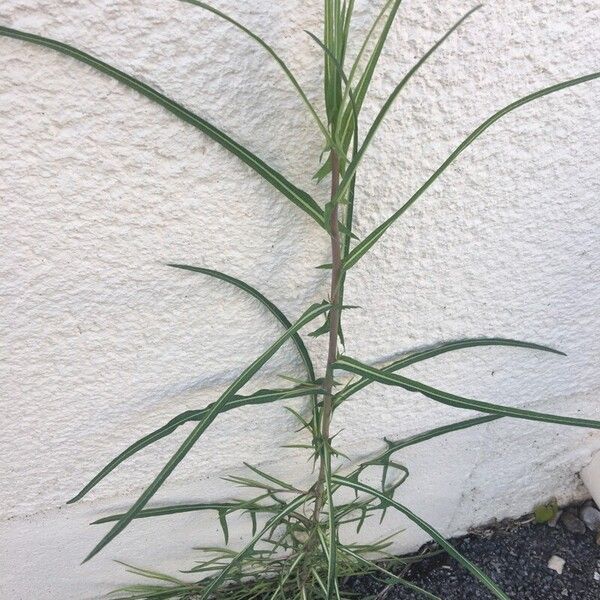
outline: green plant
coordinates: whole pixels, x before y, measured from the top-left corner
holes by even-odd
[[[193,423],[193,430],[157,476],[126,513],[102,519],[96,523],[114,522],[114,526],[85,559],[90,560],[135,519],[194,511],[214,511],[219,518],[227,545],[229,516],[238,512],[248,514],[253,526],[252,537],[240,552],[224,548],[204,548],[209,556],[191,571],[203,579],[194,585],[154,572],[132,569],[157,583],[127,587],[120,592],[124,598],[296,598],[300,599],[348,597],[339,585],[344,576],[365,572],[378,572],[385,581],[404,585],[431,599],[436,597],[393,574],[392,569],[409,561],[388,555],[389,539],[367,544],[343,544],[338,535],[341,526],[352,525],[358,533],[366,520],[396,509],[426,532],[498,598],[508,598],[478,567],[462,556],[433,528],[396,499],[396,492],[408,475],[407,469],[393,458],[402,449],[440,436],[506,417],[600,429],[599,421],[564,417],[478,401],[441,391],[399,374],[405,367],[441,354],[471,347],[501,345],[563,354],[539,344],[499,338],[454,341],[404,355],[381,370],[339,353],[343,313],[351,307],[344,305],[344,285],[347,274],[393,224],[457,158],[473,142],[496,121],[518,107],[552,93],[600,77],[600,73],[589,74],[542,89],[504,107],[476,128],[396,212],[363,239],[354,243],[353,218],[356,178],[363,156],[392,104],[409,80],[448,37],[479,7],[470,11],[423,56],[394,89],[363,138],[358,133],[358,118],[389,32],[402,0],[386,0],[346,74],[347,48],[354,6],[353,0],[324,0],[324,39],[308,34],[323,51],[325,119],[321,117],[285,63],[265,41],[229,16],[197,0],[183,0],[219,16],[254,40],[275,60],[299,94],[322,134],[327,158],[315,176],[319,181],[330,178],[330,199],[322,209],[312,197],[218,128],[144,83],[74,47],[37,35],[0,26],[0,34],[53,49],[87,64],[143,94],[229,150],[309,216],[331,241],[331,263],[321,267],[329,270],[331,287],[328,300],[311,306],[293,323],[259,291],[234,277],[210,269],[178,264],[169,265],[225,281],[256,298],[278,321],[286,331],[230,384],[224,393],[206,408],[184,412],[157,430],[138,440],[102,469],[71,502],[79,500],[125,460],[185,424]],[[245,405],[270,403],[306,396],[312,409],[308,418],[292,410],[309,439],[305,446],[312,454],[316,468],[315,483],[308,489],[301,489],[248,464],[248,477],[230,477],[230,481],[255,490],[253,498],[213,504],[199,503],[171,506],[147,507],[148,502],[210,425],[223,413]],[[333,444],[332,421],[336,408],[373,381],[417,392],[437,402],[485,414],[397,441],[386,440],[382,453],[356,466],[332,467],[332,457],[345,457]],[[262,390],[241,396],[240,391],[288,340],[292,341],[306,369],[306,379],[290,387]],[[323,364],[323,377],[319,378],[299,331],[321,316],[325,322],[309,335],[328,337],[328,352]],[[362,473],[378,467],[383,475],[377,488],[361,482]],[[343,385],[334,376],[346,373],[359,376]]]

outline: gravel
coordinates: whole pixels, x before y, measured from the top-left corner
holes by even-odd
[[[583,521],[589,529],[596,532],[600,532],[600,511],[592,506],[585,506],[581,511],[580,516]]]
[[[461,553],[482,568],[505,592],[510,598],[517,600],[600,600],[600,547],[596,542],[596,534],[585,527],[579,534],[569,531],[561,520],[553,527],[528,520],[506,522],[492,529],[482,529],[452,542]],[[417,563],[410,568],[405,578],[445,600],[489,600],[495,598],[452,559],[443,553]],[[380,600],[422,600],[423,596],[418,595],[397,584],[381,594],[386,586],[370,577],[362,577],[348,583],[358,598],[376,597]],[[565,560],[561,575],[547,566],[553,556]]]

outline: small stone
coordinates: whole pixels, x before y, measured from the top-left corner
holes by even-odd
[[[548,568],[554,571],[559,575],[562,575],[565,564],[565,560],[557,555],[553,555],[548,562]]]
[[[557,525],[562,515],[562,510],[559,510],[552,519],[548,521],[547,525],[551,527],[551,528],[555,528]]]
[[[596,532],[600,532],[600,511],[596,509],[591,506],[585,506],[580,512],[580,517],[590,530]]]
[[[600,532],[596,538],[596,543],[599,547],[600,546]]]
[[[570,532],[576,534],[585,534],[586,530],[586,526],[584,522],[579,519],[574,513],[569,511],[565,511],[561,518],[561,522],[566,529]]]

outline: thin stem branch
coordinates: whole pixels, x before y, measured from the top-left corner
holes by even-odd
[[[341,237],[339,227],[339,214],[338,205],[335,205],[331,211],[330,222],[330,231],[332,262],[330,297],[331,309],[329,313],[329,326],[330,324],[328,351],[325,378],[323,386],[324,390],[320,429],[322,449],[320,461],[319,475],[315,487],[315,496],[314,521],[318,520],[325,502],[324,487],[328,458],[330,454],[330,431],[333,408],[333,384],[334,380],[333,365],[337,359],[338,349],[338,335],[341,315],[340,296],[340,284],[342,269]],[[332,169],[331,182],[331,197],[334,198],[337,193],[340,181],[340,168],[338,155],[332,151],[331,156]]]
[[[332,490],[328,480],[331,473],[331,423],[333,411],[334,364],[338,354],[338,337],[341,317],[342,281],[342,238],[339,226],[339,209],[336,203],[331,210],[329,225],[332,261],[330,296],[331,307],[328,317],[330,326],[326,370],[323,386],[324,391],[322,407],[320,411],[319,436],[320,440],[319,457],[319,473],[313,488],[315,500],[312,518],[312,530],[306,544],[305,556],[310,556],[318,545],[323,509],[329,503],[328,512],[330,535],[336,535],[332,499]],[[340,158],[336,152],[332,151],[330,157],[332,166],[331,181],[331,199],[335,198],[340,184]],[[301,579],[305,582],[308,573],[305,569],[305,575]],[[333,544],[329,551],[334,552],[336,546]],[[330,557],[330,561],[335,562],[335,557]]]

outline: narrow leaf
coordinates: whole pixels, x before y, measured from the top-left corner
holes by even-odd
[[[354,552],[347,547],[342,547],[342,551],[368,567],[370,571],[378,571],[385,574],[391,582],[402,585],[404,587],[430,600],[442,600],[441,598],[406,580],[392,573],[376,562],[371,561]]]
[[[199,598],[199,600],[207,600],[211,595],[215,591],[219,588],[226,578],[230,571],[236,567],[245,557],[251,553],[254,547],[258,542],[267,532],[275,527],[285,518],[306,502],[308,498],[306,495],[302,495],[292,501],[283,507],[281,511],[270,519],[261,530],[256,533],[245,547],[214,577],[210,579],[208,584]]]
[[[364,462],[348,477],[355,478],[365,469],[370,466],[382,465],[385,466],[389,464],[389,460],[391,456],[400,450],[435,438],[456,431],[462,430],[479,425],[488,423],[502,418],[502,415],[491,415],[483,417],[479,417],[447,425],[413,435],[398,441],[392,441],[386,440],[387,446],[386,450],[374,458]]]
[[[219,129],[183,106],[139,80],[81,50],[74,47],[52,39],[21,31],[0,26],[0,35],[28,42],[49,48],[76,59],[117,80],[157,103],[182,120],[194,126],[237,157],[321,225],[325,227],[322,210],[311,196],[288,181],[285,177]]]
[[[293,492],[300,491],[290,484],[281,480],[246,462],[244,462],[244,465],[255,473],[267,480],[278,485],[283,489]]]
[[[472,132],[450,155],[430,177],[401,208],[374,230],[356,246],[344,261],[344,269],[349,269],[357,263],[374,245],[394,222],[416,202],[421,196],[454,161],[457,157],[494,123],[510,112],[528,103],[561,90],[591,81],[600,77],[600,71],[547,87],[522,98],[508,105],[493,115]]]
[[[218,515],[219,521],[223,532],[225,545],[228,545],[229,537],[229,531],[227,521],[227,510],[219,510]]]
[[[341,357],[335,362],[334,367],[369,378],[380,383],[401,387],[409,391],[421,393],[427,397],[443,404],[464,409],[528,420],[596,429],[600,429],[600,421],[567,417],[537,412],[464,398],[426,385],[417,381],[383,371],[366,365],[348,357]]]
[[[121,453],[106,465],[76,496],[66,503],[70,504],[76,502],[82,498],[112,471],[126,460],[146,447],[169,435],[182,425],[191,421],[200,422],[208,415],[214,406],[214,403],[203,409],[186,411],[175,417],[162,427],[141,438]],[[221,409],[221,413],[236,409],[244,406],[262,404],[314,394],[318,389],[299,386],[294,388],[275,390],[260,390],[248,396],[237,395],[228,400]]]
[[[259,44],[263,49],[267,51],[279,66],[296,90],[317,124],[322,133],[329,143],[332,143],[332,139],[327,128],[319,116],[314,106],[310,101],[294,75],[287,65],[274,49],[259,36],[255,33],[225,13],[215,8],[204,2],[197,0],[180,0],[204,9],[212,13],[222,19],[228,22],[243,32]]]
[[[444,550],[464,567],[498,598],[502,600],[510,600],[510,598],[478,567],[461,554],[448,542],[444,538],[439,532],[405,506],[386,496],[376,489],[361,483],[335,475],[331,478],[337,484],[370,494],[381,501],[382,506],[388,506],[394,508],[403,514],[425,532],[433,538]]]
[[[418,351],[411,352],[396,361],[385,367],[382,370],[388,373],[394,372],[414,364],[448,352],[476,347],[497,346],[502,346],[522,348],[542,351],[552,353],[559,355],[566,356],[565,353],[543,345],[505,338],[466,338],[468,339],[446,342]],[[336,405],[344,401],[371,383],[372,379],[364,378],[350,385],[336,395]]]
[[[412,77],[427,60],[443,43],[465,20],[482,6],[479,5],[469,11],[456,23],[451,27],[445,35],[433,45],[430,49],[410,70],[407,74],[397,86],[386,101],[375,119],[364,140],[358,152],[345,172],[343,180],[336,195],[336,199],[342,198],[348,190],[350,186],[352,178],[356,172],[361,161],[365,153],[383,120],[400,92]]]
[[[252,296],[264,305],[283,326],[287,329],[291,328],[292,324],[282,311],[278,307],[255,288],[241,280],[232,276],[219,271],[205,268],[173,263],[168,263],[168,266],[189,271],[203,274],[231,284]],[[308,351],[299,334],[295,333],[291,339],[297,349],[306,369],[309,382],[314,382],[315,378],[314,367]]]
[[[247,506],[242,503],[217,503],[213,504],[207,503],[198,503],[196,504],[183,504],[149,508],[139,512],[135,519],[159,517],[190,512],[214,511],[216,512],[223,511],[232,512],[238,510],[242,511],[267,512],[272,512],[273,507]],[[120,520],[125,514],[116,514],[99,519],[93,522],[92,525],[103,524]]]
[[[357,55],[348,78],[351,83],[359,67],[370,40],[377,29],[379,23],[391,7],[388,14],[381,32],[365,68],[363,71],[355,90],[356,102],[355,100],[356,113],[359,113],[370,85],[371,81],[390,30],[399,9],[402,0],[388,0],[380,12],[367,35],[362,46]],[[352,107],[349,104],[343,116],[337,129],[341,131],[340,137],[343,141],[344,145],[348,144],[352,132],[353,120],[351,112]]]
[[[203,433],[220,413],[228,401],[247,383],[251,380],[254,376],[285,343],[290,338],[308,323],[331,308],[330,304],[324,303],[317,305],[313,305],[299,318],[297,322],[236,378],[210,410],[202,421],[194,429],[176,452],[172,456],[155,479],[132,506],[122,519],[117,522],[86,558],[84,562],[88,561],[94,556],[127,527],[127,526],[144,507],[194,445]]]

